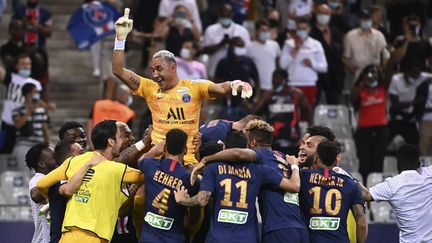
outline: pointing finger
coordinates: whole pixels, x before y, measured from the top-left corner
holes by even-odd
[[[130,9],[129,8],[125,8],[124,11],[124,16],[125,18],[129,18]]]

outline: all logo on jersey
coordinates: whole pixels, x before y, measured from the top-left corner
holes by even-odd
[[[144,219],[148,224],[156,228],[164,230],[170,230],[173,224],[174,220],[174,219],[162,216],[149,212],[148,211]]]
[[[245,224],[247,220],[248,216],[248,212],[239,211],[224,209],[223,209],[219,211],[218,218],[218,222],[230,223],[237,224]]]
[[[185,118],[184,109],[182,107],[178,107],[174,109],[172,108],[171,107],[167,115],[167,120],[173,119],[174,120],[185,120]]]
[[[310,229],[315,230],[337,230],[339,227],[340,222],[340,218],[332,217],[312,217],[310,220],[310,226],[309,224]]]

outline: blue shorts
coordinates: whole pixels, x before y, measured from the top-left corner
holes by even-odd
[[[307,229],[295,228],[288,228],[284,229],[268,232],[262,236],[262,243],[284,243],[288,242],[299,243],[309,243],[309,238],[308,231]]]

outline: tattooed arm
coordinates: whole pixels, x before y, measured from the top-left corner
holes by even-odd
[[[189,196],[186,189],[182,186],[179,190],[174,191],[175,198],[176,202],[184,206],[190,207],[195,206],[206,206],[209,201],[211,196],[211,192],[207,191],[201,191],[196,195],[192,197],[189,197]]]
[[[124,51],[122,50],[115,50],[113,51],[113,55],[112,66],[113,74],[117,77],[132,90],[134,91],[138,89],[140,85],[140,76],[135,73],[132,71],[124,67]]]

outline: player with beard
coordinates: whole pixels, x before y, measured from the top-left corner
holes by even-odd
[[[349,177],[343,174],[332,171],[337,162],[337,157],[340,152],[340,148],[338,143],[329,141],[325,138],[316,148],[316,152],[312,166],[312,169],[305,169],[301,171],[300,207],[306,219],[306,222],[309,226],[309,230],[311,242],[350,242],[347,231],[347,218],[349,209],[351,208],[357,224],[357,238],[356,242],[365,242],[367,234],[367,227],[363,204],[364,203],[356,183]]]
[[[298,193],[294,192],[286,192],[280,189],[265,186],[261,188],[258,199],[260,210],[263,220],[262,235],[262,242],[285,242],[288,237],[294,242],[309,242],[308,233],[303,221],[299,206]],[[195,171],[199,170],[201,166],[211,161],[219,161],[236,162],[241,161],[254,162],[269,166],[276,170],[278,174],[283,176],[293,183],[298,183],[298,178],[296,172],[297,165],[290,166],[285,159],[285,155],[280,152],[272,150],[273,128],[266,122],[259,120],[253,120],[246,125],[246,134],[249,149],[228,149],[207,157],[204,157],[194,170]]]
[[[177,66],[175,58],[173,54],[166,50],[162,50],[153,55],[151,66],[152,74],[152,79],[148,79],[140,76],[124,67],[124,50],[126,37],[132,29],[133,22],[129,18],[129,10],[127,7],[123,16],[117,20],[115,24],[116,36],[113,54],[113,73],[133,91],[133,94],[143,98],[146,102],[151,112],[154,129],[152,136],[152,142],[156,144],[164,141],[166,133],[171,129],[176,128],[180,128],[188,134],[188,152],[185,157],[185,165],[191,165],[197,163],[193,155],[194,150],[193,140],[198,131],[200,111],[202,102],[220,96],[231,94],[235,96],[241,91],[241,98],[250,98],[252,95],[252,87],[246,82],[235,80],[216,84],[208,80],[180,80],[177,74]]]

